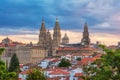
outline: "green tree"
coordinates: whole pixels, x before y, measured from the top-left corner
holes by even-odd
[[[58,66],[61,67],[67,67],[71,66],[71,65],[70,61],[64,58],[63,58],[59,64]]]
[[[4,50],[4,48],[0,48],[0,59],[1,61],[1,56]]]
[[[43,72],[38,69],[33,69],[35,70],[31,70],[33,71],[28,75],[27,80],[46,80],[46,77],[45,77]]]
[[[8,71],[11,72],[18,72],[19,70],[19,62],[18,58],[16,54],[13,54],[12,59],[11,57],[10,65]]]
[[[81,58],[79,57],[76,59],[79,61],[81,61]]]
[[[84,73],[85,71],[86,75],[84,78],[83,76],[84,80],[120,80],[120,54],[119,50],[113,50],[115,51],[111,50],[110,50],[105,47],[103,48],[106,53],[107,54],[104,54],[101,58],[101,59],[96,60],[91,66],[87,67],[84,68]],[[97,67],[96,67],[93,65],[97,65]]]
[[[103,49],[106,49],[106,45],[100,44],[99,43],[99,47]]]
[[[0,60],[0,80],[17,80],[16,75],[16,73],[14,72],[7,72],[6,67],[4,62]],[[3,51],[4,51],[3,47],[1,50],[0,48],[0,54],[1,56]]]
[[[0,48],[0,55],[2,55],[2,53],[4,50],[4,48]]]

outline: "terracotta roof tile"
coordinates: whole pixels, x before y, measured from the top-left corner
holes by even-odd
[[[73,47],[61,47],[57,49],[58,51],[71,50],[93,50],[97,51],[98,49],[90,47],[85,48]]]
[[[75,73],[75,75],[73,76],[78,77],[83,76],[83,73]]]
[[[81,64],[86,65],[88,65],[89,60],[91,62],[93,62],[97,59],[93,58],[84,58],[81,60]]]
[[[65,71],[61,69],[55,69],[51,72],[49,73],[54,75],[58,74],[68,75],[71,74],[67,71]]]

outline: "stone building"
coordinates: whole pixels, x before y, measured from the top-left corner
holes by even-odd
[[[86,24],[85,22],[83,34],[83,38],[81,40],[81,45],[85,47],[88,47],[90,44],[90,40],[89,35],[87,22]]]
[[[56,52],[57,56],[61,56],[67,54],[73,54],[80,53],[78,54],[84,53],[86,54],[91,53],[96,53],[94,54],[98,53],[102,53],[99,49],[91,47],[90,44],[90,38],[89,37],[88,26],[86,22],[84,26],[83,36],[81,40],[81,43],[79,44],[75,44],[69,45],[71,44],[66,44],[62,47],[59,47]],[[62,40],[62,43],[67,43],[67,40],[69,40],[69,37],[68,39],[66,33]]]
[[[44,48],[46,47],[46,42],[47,44],[46,39],[47,38],[46,35],[47,34],[46,31],[44,20],[42,20],[42,22],[40,30],[39,38],[38,45]]]
[[[47,52],[46,54],[47,51],[43,48],[42,48],[39,46],[28,47],[24,46],[20,46],[16,47],[16,53],[18,57],[20,63],[22,64],[26,64],[30,63],[34,64],[35,63],[39,63],[40,61],[41,60],[47,56]]]
[[[11,44],[12,42],[12,40],[7,37],[8,38],[3,39],[2,42],[4,44]]]
[[[26,45],[24,44],[16,41],[12,41],[10,38],[6,37],[7,38],[4,38],[0,44],[0,48],[4,48],[5,49],[2,54],[1,59],[6,63],[7,62],[9,64],[7,64],[9,68],[9,65],[11,58],[12,57],[15,52],[16,54],[16,46],[19,45]]]
[[[53,56],[51,55],[56,56],[57,51],[58,53],[58,48],[60,47],[61,41],[61,31],[59,23],[58,18],[56,18],[55,26],[53,32],[53,38],[52,40],[51,35],[49,31],[49,29],[47,33],[46,30],[44,20],[42,20],[42,22],[40,30],[39,38],[38,45],[46,49],[47,51],[48,49],[48,56]],[[81,42],[79,46],[77,46],[78,48],[89,47],[90,47],[90,38],[89,37],[88,26],[86,22],[84,26],[83,36],[81,40]],[[68,48],[69,44],[69,39],[66,33],[65,33],[64,37],[62,39],[62,46],[63,44],[65,48],[66,45]],[[78,52],[81,52],[81,49],[79,49]]]
[[[47,35],[45,36],[47,36],[46,41],[47,42],[46,45],[46,50],[48,50],[48,56],[52,56],[51,52],[52,54],[52,41],[51,34],[48,29]]]
[[[61,47],[57,49],[57,54],[56,52],[57,56],[61,56],[67,54],[80,54],[81,55],[83,53],[87,54],[91,53],[92,54],[97,53],[101,53],[100,50],[96,49],[97,48],[87,47],[82,47],[84,48],[76,47]]]
[[[57,49],[61,43],[61,31],[59,23],[58,18],[56,18],[56,23],[55,24],[53,36],[52,47],[52,52],[53,54],[51,55],[57,55],[55,54]]]
[[[62,39],[62,43],[63,45],[68,44],[69,44],[69,39],[66,33],[65,33],[64,37]]]
[[[44,20],[42,20],[41,28],[40,29],[39,38],[38,45],[47,50],[48,50],[48,56],[51,56],[55,54],[56,50],[59,46],[61,42],[61,31],[59,23],[58,18],[56,18],[55,27],[54,27],[53,40],[51,37],[51,32],[50,34],[49,29],[47,33],[46,30]]]

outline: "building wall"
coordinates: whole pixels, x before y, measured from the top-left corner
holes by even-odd
[[[20,63],[23,64],[31,63],[31,58],[30,51],[31,53],[30,48],[30,47],[21,46],[16,48],[16,53],[18,57]]]
[[[47,56],[47,51],[45,49],[41,49],[37,48],[36,49],[34,48],[32,49],[31,50],[31,62],[34,63],[39,63],[40,61],[41,60]]]
[[[33,63],[37,63],[41,60],[46,57],[47,53],[46,55],[46,50],[42,48],[38,47],[27,47],[23,46],[16,49],[16,51],[17,55],[19,59],[19,62],[23,64],[31,63],[35,64]]]
[[[56,56],[61,56],[66,54],[70,54],[81,53],[98,53],[100,51],[92,50],[57,50]]]

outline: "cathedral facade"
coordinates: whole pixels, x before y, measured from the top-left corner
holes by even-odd
[[[54,27],[53,38],[52,40],[52,36],[50,32],[48,31],[50,30],[46,31],[46,29],[45,24],[43,19],[42,22],[40,30],[39,37],[38,45],[41,47],[46,48],[44,49],[48,50],[48,56],[56,55],[55,54],[56,50],[59,46],[61,43],[61,31],[59,23],[58,18],[56,18],[55,26]]]
[[[59,48],[61,44],[65,46],[67,45],[68,47],[69,43],[69,38],[65,32],[65,34],[63,38],[61,40],[61,29],[59,23],[58,18],[56,18],[55,27],[54,25],[53,31],[53,35],[51,35],[51,34],[48,29],[47,31],[46,29],[44,20],[42,20],[41,27],[39,31],[40,31],[39,36],[38,46],[42,47],[43,48],[48,51],[48,56],[55,56],[56,54],[57,49]],[[89,32],[88,31],[88,27],[87,23],[85,23],[84,28],[83,35],[83,39],[82,37],[81,42],[79,46],[77,47],[89,47],[90,43]]]

